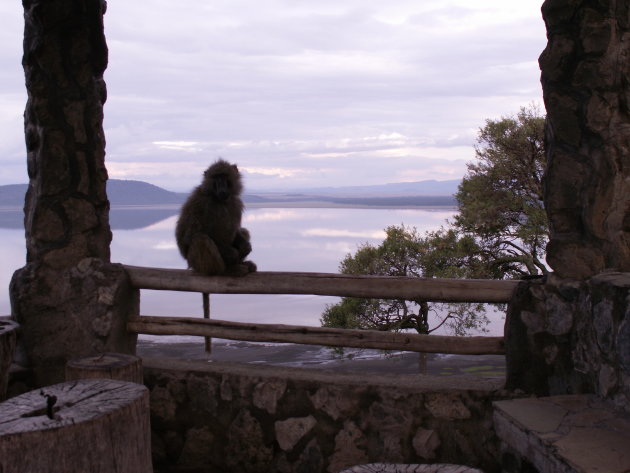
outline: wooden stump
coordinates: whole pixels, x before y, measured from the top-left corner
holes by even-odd
[[[143,375],[141,358],[131,355],[116,353],[104,353],[102,354],[68,361],[66,365],[65,377],[66,381],[90,378],[103,378],[134,382],[139,384],[143,384]]]
[[[448,464],[404,464],[382,463],[375,463],[371,464],[359,465],[343,470],[341,473],[483,473],[481,470],[462,465]]]
[[[5,399],[9,376],[9,370],[14,356],[17,339],[17,334],[18,324],[12,320],[6,319],[0,319],[0,401]]]
[[[138,384],[114,380],[92,379],[67,382],[28,392],[0,403],[0,472],[13,473],[84,473],[88,472],[111,473],[152,473],[150,428],[149,421],[149,392],[147,388]]]

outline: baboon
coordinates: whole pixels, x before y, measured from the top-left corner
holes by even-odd
[[[190,268],[199,273],[209,275],[227,275],[242,276],[257,270],[255,263],[244,259],[251,252],[250,235],[247,229],[241,227],[241,218],[244,205],[240,197],[242,186],[239,170],[237,166],[220,159],[205,170],[202,184],[195,188],[182,207],[176,228],[176,239],[181,254],[187,261]]]

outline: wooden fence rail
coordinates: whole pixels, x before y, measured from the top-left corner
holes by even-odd
[[[504,303],[509,301],[519,281],[509,280],[483,280],[346,275],[321,273],[257,272],[243,277],[203,276],[188,270],[182,270],[124,266],[135,289],[147,289],[229,294],[294,294],[368,298],[418,300],[430,302],[471,302]],[[260,342],[280,342],[332,346],[438,353],[465,354],[505,354],[503,337],[458,337],[375,331],[269,324],[255,324],[193,318],[139,316],[128,322],[127,327],[129,331],[142,334],[163,335],[188,335]]]
[[[322,273],[258,272],[243,277],[203,276],[188,270],[181,270],[125,266],[133,286],[139,289],[148,289],[230,294],[299,294],[388,299],[422,300],[429,302],[480,302],[495,303],[508,302],[519,281],[513,280],[486,280],[400,277],[382,276],[362,276]]]
[[[503,337],[461,337],[377,331],[341,329],[285,325],[244,323],[193,318],[140,316],[128,322],[127,327],[130,332],[157,335],[187,335],[213,337],[227,339],[261,342],[281,342],[342,347],[366,348],[434,353],[469,354],[479,355],[486,354],[505,354]]]

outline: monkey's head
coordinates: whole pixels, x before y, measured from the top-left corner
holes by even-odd
[[[213,199],[219,202],[226,202],[230,197],[239,196],[242,190],[242,185],[239,172],[238,167],[223,160],[219,160],[209,167],[204,173],[204,180],[202,184],[203,191]]]

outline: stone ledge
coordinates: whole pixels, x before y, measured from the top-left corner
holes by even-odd
[[[143,366],[148,369],[167,370],[172,370],[184,372],[200,372],[248,376],[301,380],[331,384],[344,384],[358,386],[395,386],[400,389],[409,390],[416,392],[429,392],[477,391],[502,392],[504,387],[504,380],[500,378],[484,378],[476,376],[459,376],[455,377],[423,375],[407,375],[380,373],[376,374],[334,372],[323,369],[308,369],[247,363],[229,362],[209,362],[201,360],[189,360],[173,358],[151,358],[143,358]]]
[[[542,473],[627,473],[630,469],[630,417],[628,413],[617,410],[610,404],[592,395],[565,395],[551,397],[498,401],[494,403],[494,423],[496,431],[503,444],[514,451]]]

